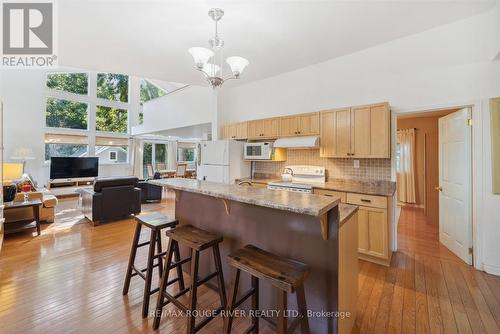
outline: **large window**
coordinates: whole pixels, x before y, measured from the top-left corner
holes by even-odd
[[[167,149],[168,145],[165,143],[159,143],[145,142],[143,145],[143,173],[144,177],[152,177],[156,171],[163,170],[167,169],[167,160],[168,156],[167,153]]]
[[[166,92],[149,81],[144,79],[140,81],[140,102],[143,103],[162,96],[166,95]]]
[[[196,148],[196,144],[192,143],[185,143],[179,142],[177,145],[177,161],[183,163],[187,163],[189,168],[195,168],[196,153],[197,152]]]
[[[45,134],[45,160],[49,161],[51,157],[83,157],[88,156],[88,139],[86,136],[78,135],[52,134]]]
[[[47,99],[46,112],[46,126],[57,128],[64,128],[86,130],[88,126],[88,115],[87,111],[88,107],[87,104],[79,102],[64,100],[50,97]]]
[[[47,75],[47,87],[51,89],[73,93],[75,94],[86,95],[88,94],[88,75],[85,73],[52,73]]]
[[[115,101],[128,102],[128,94],[129,90],[128,81],[128,76],[120,74],[106,73],[98,73],[97,76],[97,97],[100,98]]]
[[[123,109],[101,106],[96,106],[96,130],[99,131],[111,132],[120,133],[128,133],[128,115],[127,110]]]
[[[87,73],[48,73],[46,84],[50,95],[47,99],[46,108],[46,122],[47,130],[45,142],[45,157],[47,161],[53,156],[98,156],[101,164],[107,164],[128,163],[129,159],[129,103],[129,77],[121,74],[103,73],[98,73],[94,76]],[[95,93],[89,95],[89,86],[91,91]]]

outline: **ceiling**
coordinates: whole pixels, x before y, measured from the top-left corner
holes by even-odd
[[[213,24],[206,14],[211,7],[221,7],[226,11],[222,22],[222,35],[226,43],[224,56],[239,55],[249,59],[250,63],[240,82],[257,80],[351,53],[486,11],[494,4],[496,0],[426,1],[405,0],[381,1],[374,0],[360,1],[291,1],[277,0],[229,1],[165,0],[161,1],[75,0],[58,1],[58,57],[60,65],[81,68],[118,72],[153,79],[193,84],[205,84],[201,74],[194,70],[192,59],[186,50],[192,46],[207,46],[207,40],[213,33]]]

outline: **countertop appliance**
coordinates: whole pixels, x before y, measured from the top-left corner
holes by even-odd
[[[244,160],[243,155],[244,143],[232,140],[221,140],[219,141],[202,141],[199,145],[199,155],[197,173],[197,179],[202,180],[230,184],[234,183],[236,179],[249,177],[251,168],[250,162]]]
[[[291,166],[286,166],[284,170],[288,171],[291,176],[291,181],[271,182],[268,184],[267,188],[273,190],[282,190],[307,193],[312,193],[314,184],[320,183],[324,183],[326,181],[325,168],[320,166],[300,165],[293,165]]]
[[[244,143],[244,159],[249,160],[271,160],[273,151],[273,142],[255,142],[253,143]]]

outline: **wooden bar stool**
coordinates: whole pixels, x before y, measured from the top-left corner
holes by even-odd
[[[171,229],[178,225],[178,221],[158,213],[153,213],[149,214],[142,214],[135,217],[136,223],[136,227],[128,264],[122,295],[127,295],[129,289],[131,278],[135,276],[141,277],[145,282],[143,300],[142,318],[146,318],[148,314],[150,296],[158,291],[159,287],[151,290],[152,277],[154,268],[158,266],[158,271],[160,278],[163,271],[163,257],[167,253],[162,251],[160,230],[167,228]],[[138,269],[135,265],[135,261],[137,248],[149,245],[149,249],[146,268],[142,269]],[[150,241],[139,243],[142,225],[151,229]],[[184,282],[182,272],[179,268],[176,280],[169,281],[168,285],[178,282],[181,289],[184,289]],[[180,259],[179,249],[176,247],[173,252],[177,260]],[[158,263],[153,263],[156,258]]]
[[[167,260],[162,277],[153,326],[155,330],[159,327],[163,307],[171,302],[179,309],[188,314],[187,333],[194,334],[206,325],[211,320],[226,308],[226,297],[222,267],[219,248],[219,244],[223,239],[221,236],[199,229],[190,225],[185,225],[166,232],[169,239],[167,254]],[[219,294],[221,306],[212,314],[196,324],[195,317],[193,313],[196,309],[197,301],[197,288],[217,276]],[[174,268],[181,269],[181,265],[191,260],[191,286],[181,290],[173,296],[166,291],[169,273]],[[212,248],[216,271],[200,279],[198,276],[200,252],[208,248]],[[172,255],[175,249],[179,249],[179,246],[184,246],[190,248],[191,252],[191,256],[182,260],[176,259],[172,264]],[[187,307],[180,302],[178,298],[190,291],[189,304]]]
[[[233,320],[233,311],[247,299],[252,297],[252,309],[256,312],[259,308],[259,279],[263,279],[278,289],[278,311],[277,334],[293,333],[300,324],[302,334],[310,332],[307,314],[307,308],[304,287],[304,282],[309,272],[307,265],[302,263],[275,255],[258,248],[252,245],[248,245],[243,248],[236,251],[227,256],[230,265],[236,269],[233,275],[229,299],[228,312],[229,316],[226,318],[224,332],[226,334],[230,334]],[[287,309],[287,293],[296,293],[299,316],[289,325],[284,313]],[[244,294],[240,300],[237,300],[238,288],[241,270],[248,273],[252,276],[252,286],[250,290]],[[259,334],[259,318],[253,315],[251,326],[243,333]]]

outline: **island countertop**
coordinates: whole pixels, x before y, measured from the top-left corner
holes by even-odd
[[[270,190],[262,188],[246,187],[230,184],[226,184],[192,179],[178,178],[170,178],[168,179],[158,179],[150,180],[149,183],[177,190],[207,195],[217,198],[281,210],[317,217],[319,217],[325,214],[340,203],[340,198],[294,192]]]

